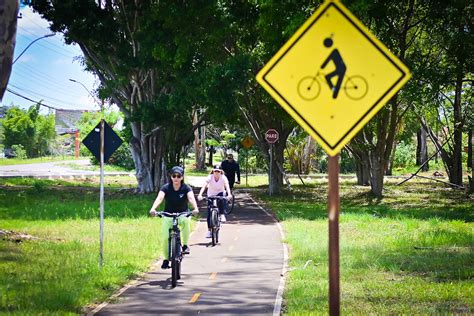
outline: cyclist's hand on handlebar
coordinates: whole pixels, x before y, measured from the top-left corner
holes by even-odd
[[[198,200],[200,201],[203,200],[203,197],[200,193],[198,196]]]
[[[149,213],[151,216],[157,216],[157,214],[156,210],[150,210]]]
[[[228,199],[226,200],[231,200],[232,199],[232,195],[228,195],[226,198]]]
[[[192,209],[192,214],[195,215],[196,215],[200,212],[199,211],[198,209],[194,209],[193,211]]]

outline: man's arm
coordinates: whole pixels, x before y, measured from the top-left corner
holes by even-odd
[[[238,162],[236,162],[236,166],[237,180],[238,178],[237,182],[240,182],[240,167]]]

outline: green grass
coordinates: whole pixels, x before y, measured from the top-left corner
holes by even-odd
[[[39,179],[27,177],[23,178],[14,177],[10,178],[0,178],[0,186],[6,186],[10,187],[19,186],[32,186],[35,190],[40,191],[48,187],[64,188],[69,187],[86,187],[99,189],[100,185],[100,176],[90,176],[86,178],[62,179]],[[136,177],[118,176],[114,176],[106,175],[104,187],[109,188],[127,188],[129,189],[136,188]]]
[[[408,186],[387,185],[385,197],[382,201],[371,198],[367,193],[367,188],[346,184],[341,185],[340,243],[341,295],[341,313],[346,314],[364,315],[371,314],[471,314],[474,307],[473,263],[474,233],[472,222],[473,218],[473,199],[466,198],[463,192],[455,191],[427,183],[413,183]],[[292,193],[270,199],[263,194],[258,197],[271,207],[283,224],[290,253],[288,280],[284,296],[284,313],[291,315],[328,313],[328,272],[327,185],[316,185],[309,188],[296,187]]]
[[[152,262],[159,256],[160,234],[160,219],[146,216],[156,195],[139,196],[129,193],[112,192],[106,195],[105,207],[104,268],[99,270],[99,248],[98,191],[88,189],[56,189],[32,187],[26,190],[4,189],[0,192],[0,228],[30,235],[38,239],[16,242],[9,240],[0,240],[0,314],[56,314],[60,315],[81,313],[83,307],[92,303],[103,301],[130,279],[147,270]]]
[[[122,191],[114,188],[128,185],[127,177],[106,177],[104,269],[98,267],[99,242],[98,199],[98,178],[83,180],[0,179],[0,185],[8,185],[0,190],[0,228],[28,234],[39,239],[19,242],[0,240],[0,314],[76,314],[82,312],[84,306],[103,301],[130,279],[145,271],[159,255],[160,220],[146,215],[156,195],[134,195],[131,190]],[[398,186],[388,182],[385,187],[385,197],[380,201],[367,194],[369,188],[354,185],[354,180],[348,179],[341,182],[340,250],[341,262],[341,305],[343,314],[472,314],[474,305],[472,276],[474,238],[473,225],[473,198],[467,198],[462,191],[456,191],[428,181],[411,182]],[[327,202],[327,186],[324,179],[317,178],[304,188],[292,180],[293,190],[270,198],[263,193],[267,179],[265,175],[249,176],[249,186],[255,188],[256,197],[268,204],[282,222],[290,250],[290,268],[284,298],[284,313],[291,315],[328,313]],[[28,185],[21,188],[15,185]]]
[[[54,162],[59,161],[69,160],[73,160],[76,159],[72,156],[56,156],[54,157],[45,157],[26,159],[8,158],[0,159],[0,166],[5,165],[30,164],[35,163]]]

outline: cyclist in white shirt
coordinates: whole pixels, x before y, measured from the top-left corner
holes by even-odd
[[[227,193],[226,197],[228,200],[232,198],[231,191],[229,186],[229,182],[226,176],[224,175],[220,165],[216,165],[212,170],[211,174],[206,178],[205,182],[200,191],[198,196],[198,200],[202,200],[203,196],[202,195],[206,188],[208,197],[215,196],[224,196],[225,191]],[[224,214],[224,209],[227,205],[226,200],[218,200],[219,214],[220,212],[221,222],[227,222]],[[211,228],[210,213],[208,208],[207,220],[208,228],[206,238],[211,238]]]

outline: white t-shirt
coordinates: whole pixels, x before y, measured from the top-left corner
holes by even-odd
[[[228,180],[226,176],[225,175],[221,175],[218,181],[216,181],[214,175],[212,174],[206,178],[207,188],[207,195],[209,196],[213,196],[218,194],[222,192],[226,192],[225,187],[226,182],[228,186]]]

